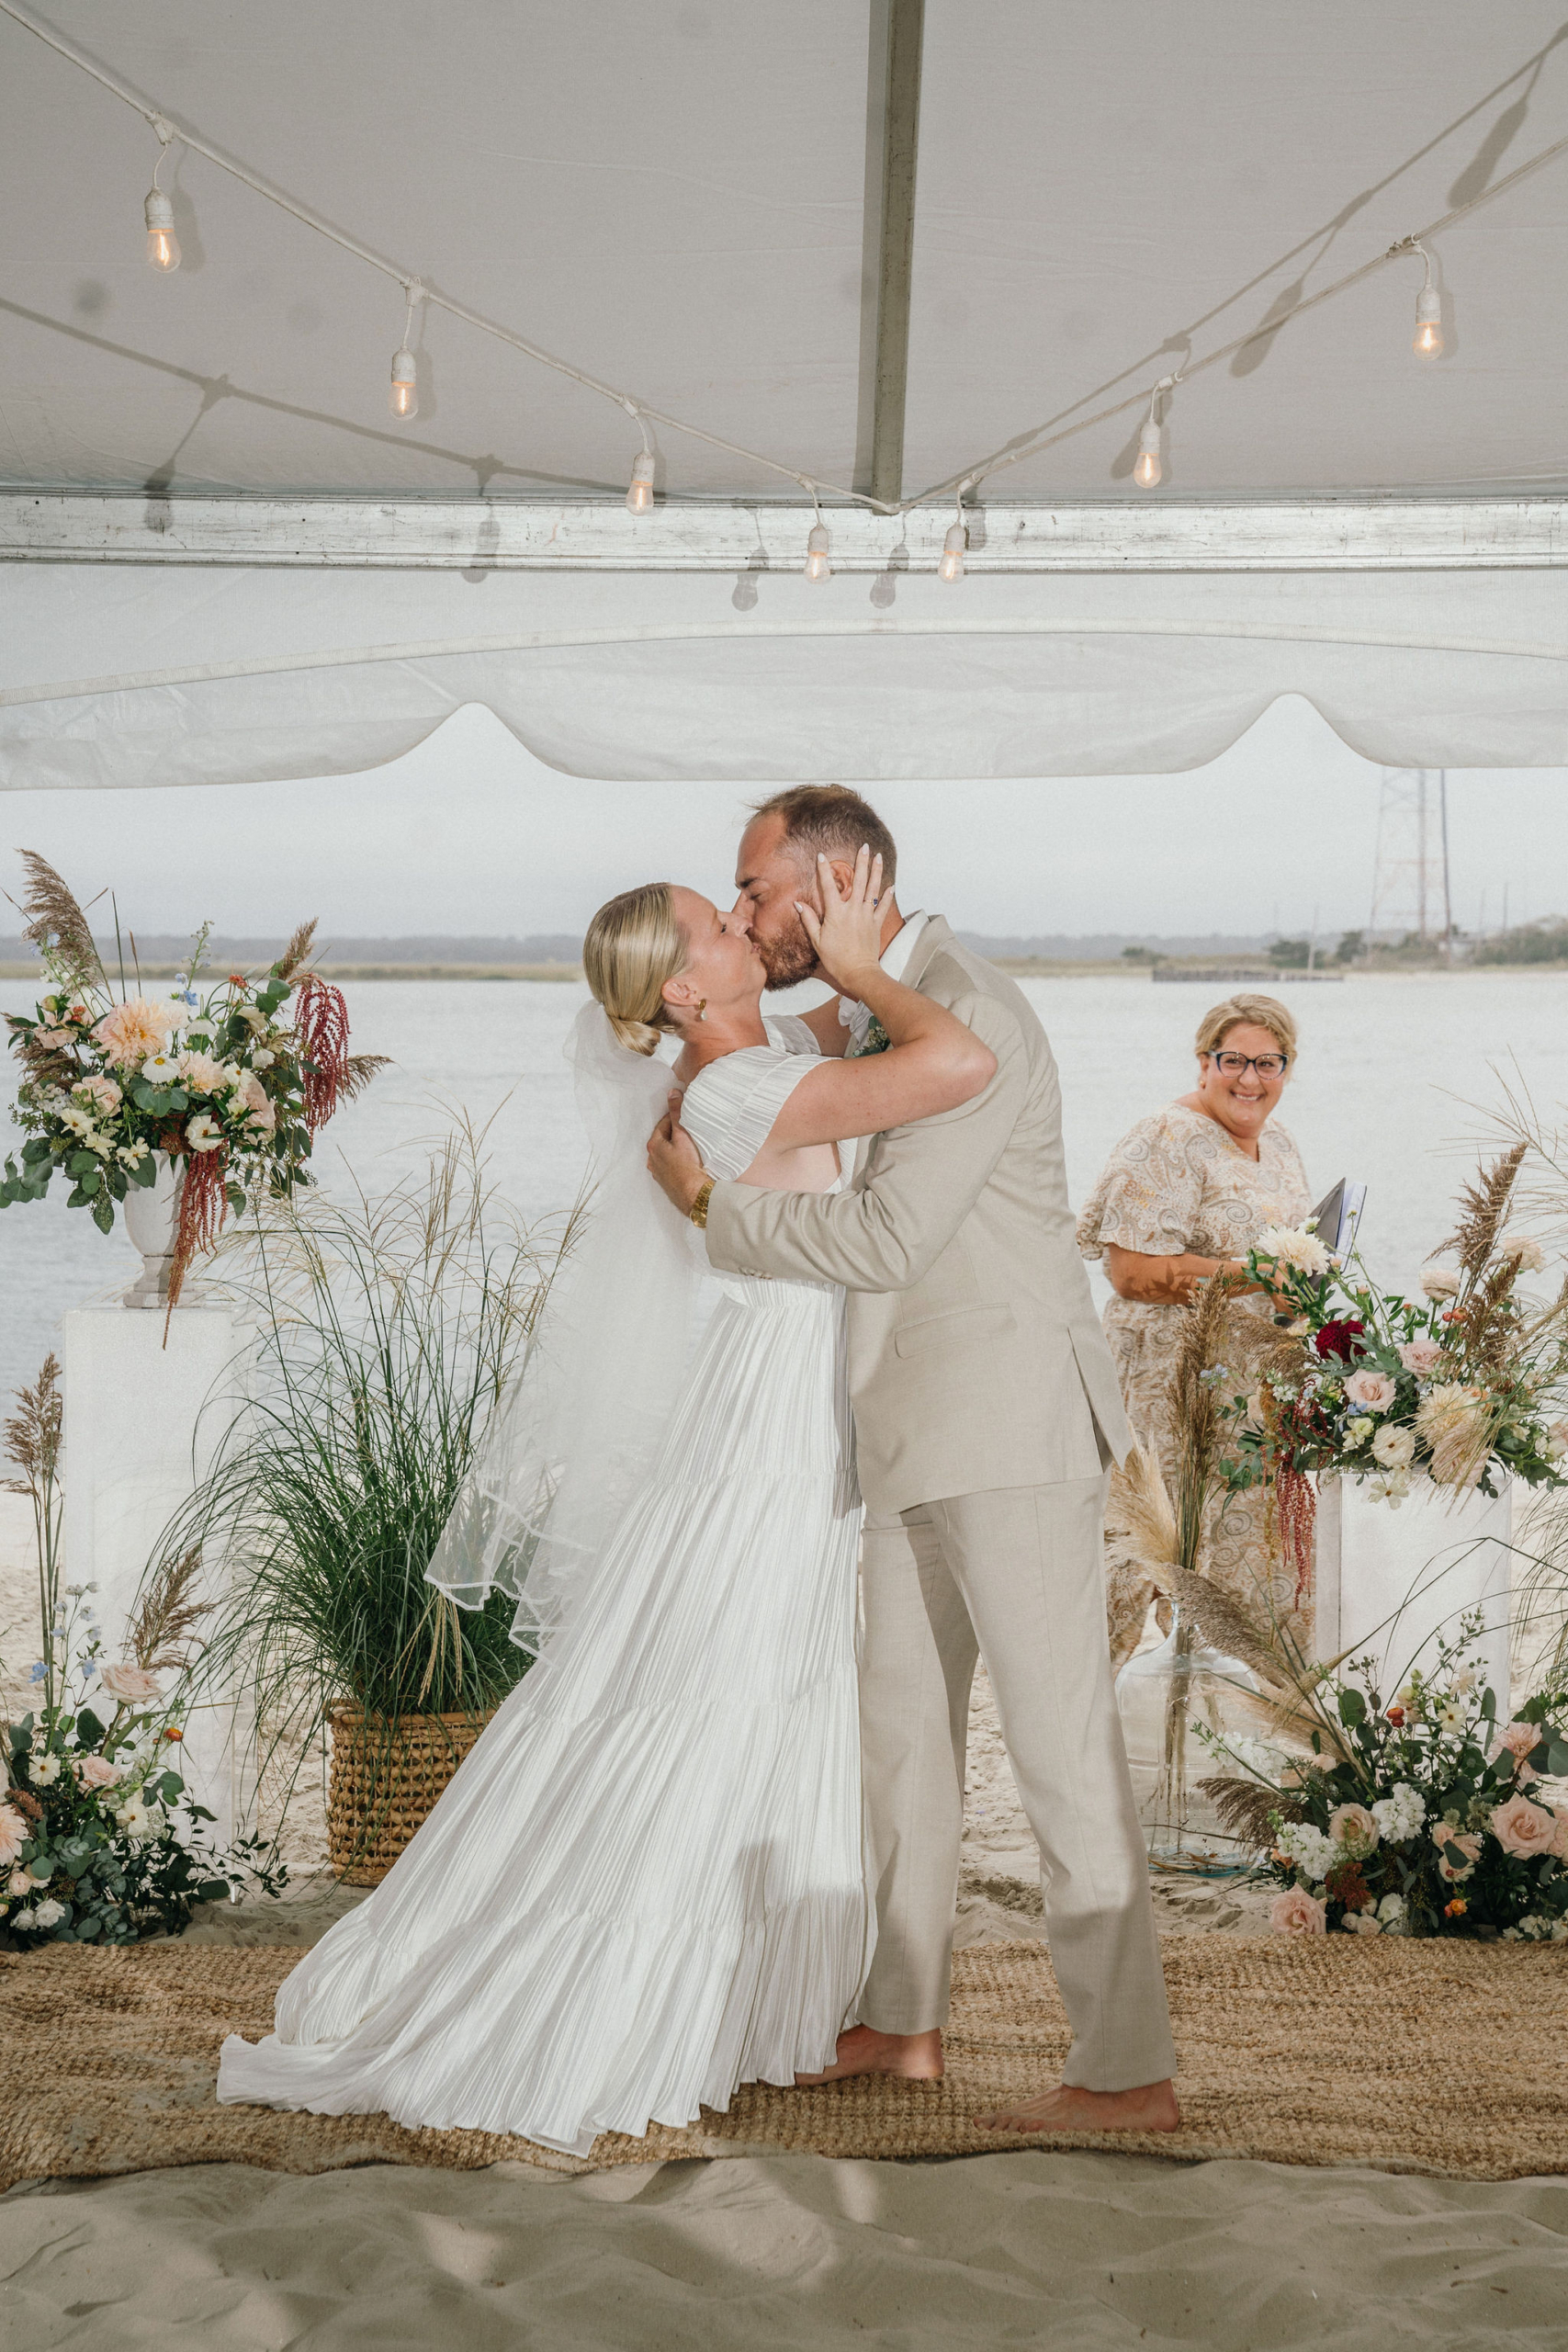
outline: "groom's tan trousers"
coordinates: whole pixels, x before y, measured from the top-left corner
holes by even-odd
[[[968,1713],[976,1654],[985,1658],[1021,1803],[1040,1847],[1049,1950],[1074,2038],[1064,2077],[1069,2084],[1111,2092],[1166,2079],[1176,2068],[1141,1835],[1113,1695],[1105,1628],[1101,1527],[1106,1481],[1100,1476],[958,1496],[865,1522],[861,1728],[878,1919],[877,1947],[859,2014],[883,2032],[917,2033],[946,2023],[962,1822]]]

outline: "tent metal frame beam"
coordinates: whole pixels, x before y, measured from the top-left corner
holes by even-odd
[[[648,517],[632,517],[619,498],[557,502],[163,496],[15,492],[0,494],[0,560],[235,566],[637,571],[798,572],[813,513],[807,503],[665,503]],[[1568,498],[1249,501],[993,505],[970,510],[970,574],[1194,572],[1506,569],[1568,566]],[[952,512],[946,503],[887,518],[853,506],[830,509],[833,569],[843,573],[934,571]]]
[[[897,504],[902,495],[924,15],[924,0],[871,0],[863,256],[863,300],[860,371],[861,391],[855,486],[887,505]]]

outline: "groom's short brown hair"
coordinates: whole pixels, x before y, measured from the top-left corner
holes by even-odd
[[[883,860],[883,888],[889,890],[896,880],[897,851],[891,832],[871,806],[851,786],[837,785],[804,785],[788,788],[752,807],[754,818],[779,818],[783,823],[782,843],[813,858],[818,853],[852,859],[863,842]]]

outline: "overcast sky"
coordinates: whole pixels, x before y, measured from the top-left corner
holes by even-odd
[[[359,776],[277,786],[7,794],[0,820],[0,883],[19,891],[18,847],[40,850],[85,899],[112,885],[123,919],[146,933],[186,931],[207,917],[229,933],[285,933],[302,915],[320,914],[323,936],[579,932],[604,899],[642,879],[675,878],[716,897],[729,890],[736,835],[753,786],[607,785],[566,777],[538,763],[487,710],[466,708],[409,756]],[[1315,910],[1325,936],[1368,919],[1382,773],[1346,748],[1308,705],[1294,698],[1278,704],[1228,752],[1206,768],[1177,776],[1024,782],[895,783],[866,787],[900,842],[902,903],[939,907],[962,929],[1004,934],[1306,931]],[[1487,925],[1497,927],[1507,884],[1510,921],[1568,910],[1568,771],[1450,771],[1450,829],[1456,923],[1472,929],[1485,891]],[[8,909],[0,909],[0,932],[18,928]]]

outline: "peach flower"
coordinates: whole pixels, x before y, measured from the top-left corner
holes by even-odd
[[[160,1694],[160,1686],[155,1676],[134,1663],[112,1664],[100,1669],[99,1679],[111,1696],[120,1702],[129,1703],[155,1700]]]
[[[264,1134],[274,1133],[276,1123],[276,1111],[261,1081],[253,1071],[248,1069],[242,1072],[238,1092],[239,1099],[250,1114],[249,1124]]]
[[[1421,1338],[1401,1345],[1397,1351],[1402,1364],[1416,1377],[1425,1377],[1437,1368],[1443,1353],[1440,1343],[1428,1338]]]
[[[181,1075],[194,1091],[211,1095],[231,1089],[236,1083],[237,1074],[233,1067],[220,1061],[209,1055],[197,1050],[188,1050],[180,1058]]]
[[[1495,1763],[1505,1755],[1512,1755],[1517,1770],[1540,1743],[1541,1736],[1540,1727],[1516,1719],[1498,1728],[1490,1760]]]
[[[1371,1369],[1363,1369],[1352,1374],[1344,1385],[1347,1399],[1365,1411],[1382,1412],[1393,1403],[1397,1393],[1395,1383],[1385,1374]]]
[[[0,1866],[7,1866],[16,1861],[29,1835],[28,1823],[21,1812],[8,1803],[0,1803]]]
[[[1439,1872],[1449,1883],[1464,1881],[1472,1874],[1481,1857],[1483,1839],[1475,1833],[1460,1831],[1446,1823],[1433,1824],[1431,1835],[1439,1855]],[[1455,1866],[1445,1850],[1450,1848],[1457,1849],[1465,1859],[1462,1864]]]
[[[75,1759],[75,1772],[79,1784],[89,1789],[106,1788],[115,1784],[124,1777],[123,1769],[102,1755],[88,1754]]]
[[[75,1098],[88,1100],[99,1116],[110,1114],[121,1105],[123,1099],[122,1090],[116,1082],[100,1074],[93,1074],[80,1080],[72,1088]]]
[[[1326,1917],[1325,1906],[1301,1888],[1295,1887],[1283,1892],[1274,1898],[1269,1916],[1270,1927],[1277,1933],[1298,1937],[1324,1935],[1326,1931]]]
[[[1359,1858],[1370,1855],[1378,1846],[1380,1834],[1376,1821],[1369,1809],[1359,1804],[1347,1803],[1338,1806],[1331,1813],[1327,1826],[1328,1835],[1344,1847],[1348,1854]]]
[[[143,1060],[161,1052],[168,1037],[178,1025],[179,1012],[174,1005],[135,997],[116,1007],[96,1023],[92,1033],[111,1062],[120,1067],[139,1067]]]
[[[1524,1860],[1551,1853],[1560,1827],[1555,1813],[1517,1793],[1492,1811],[1489,1825],[1493,1834],[1507,1853]]]

